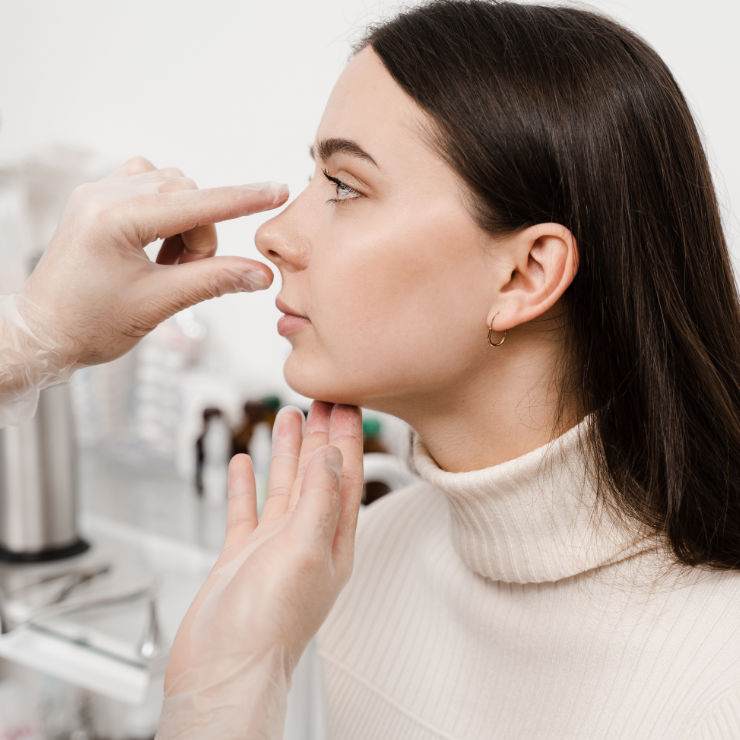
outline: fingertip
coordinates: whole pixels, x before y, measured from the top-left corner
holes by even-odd
[[[228,467],[230,475],[233,471],[237,475],[251,466],[251,457],[245,453],[238,453],[231,457]]]
[[[278,206],[284,203],[288,198],[290,193],[288,184],[283,183],[279,183],[271,183],[271,193],[275,206]]]
[[[329,402],[318,400],[313,400],[309,409],[308,417],[313,421],[319,419],[326,423],[328,423],[331,417],[333,409],[333,404]]]
[[[312,403],[312,405],[318,408],[328,410],[326,411],[331,412],[335,406],[332,402],[320,400],[321,399],[315,399]]]
[[[276,415],[272,431],[273,449],[273,453],[280,451],[293,450],[294,447],[299,447],[305,421],[303,413],[300,409],[294,406],[285,406],[280,409]]]
[[[267,289],[272,283],[274,279],[274,275],[271,271],[267,272],[262,270],[255,269],[247,272],[242,275],[242,280],[245,291],[252,292]]]
[[[334,434],[348,434],[353,435],[362,434],[362,414],[360,409],[356,406],[338,404],[333,407],[331,414],[331,424]]]
[[[349,418],[356,417],[361,417],[361,412],[360,408],[354,405],[342,404],[335,404],[332,410],[334,414],[346,416]]]
[[[240,186],[241,190],[251,193],[258,192],[265,195],[270,202],[275,206],[281,205],[289,198],[289,188],[287,184],[272,181],[270,182],[265,182],[249,184]]]
[[[305,419],[304,413],[301,409],[296,406],[292,405],[285,405],[280,408],[276,415],[276,422],[289,414],[298,415],[302,421]]]

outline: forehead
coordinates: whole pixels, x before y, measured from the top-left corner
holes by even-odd
[[[317,131],[316,140],[336,137],[354,140],[374,157],[381,169],[395,162],[422,157],[438,159],[425,142],[431,121],[414,100],[404,92],[387,71],[380,59],[371,47],[366,47],[351,59],[334,86]]]

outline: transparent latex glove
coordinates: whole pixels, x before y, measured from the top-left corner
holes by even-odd
[[[273,438],[273,456],[266,502],[258,524],[254,478],[249,457],[237,454],[230,463],[227,532],[222,552],[179,627],[168,662],[163,706],[157,740],[170,740],[174,738],[276,740],[282,738],[288,692],[296,663],[329,612],[352,570],[355,534],[362,489],[362,422],[358,408],[313,402],[303,433],[301,411],[287,406],[278,413]]]
[[[33,413],[39,389],[68,378],[75,367],[111,361],[131,349],[138,340],[171,315],[198,302],[227,293],[262,289],[271,285],[273,274],[265,264],[235,256],[213,257],[218,245],[214,223],[269,209],[286,202],[288,187],[269,184],[200,189],[178,169],[157,169],[144,158],[135,158],[101,181],[81,185],[71,195],[52,240],[20,294],[0,300],[0,426]],[[150,260],[142,248],[160,238],[164,239],[155,263]]]

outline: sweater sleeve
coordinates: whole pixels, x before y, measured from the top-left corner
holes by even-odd
[[[700,719],[690,737],[691,740],[723,740],[727,738],[740,738],[740,685],[736,685],[724,693],[708,707]]]

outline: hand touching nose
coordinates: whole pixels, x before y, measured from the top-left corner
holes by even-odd
[[[99,181],[79,186],[72,194],[50,244],[19,297],[18,308],[36,337],[57,350],[61,365],[92,364],[112,360],[129,350],[139,339],[171,315],[195,303],[227,293],[262,289],[271,285],[272,273],[267,266],[249,259],[234,256],[214,257],[217,245],[214,223],[274,208],[285,202],[288,188],[273,183],[200,189],[177,168],[157,169],[144,158],[134,158],[117,171]],[[159,238],[164,240],[155,263],[148,258],[142,248]]]

